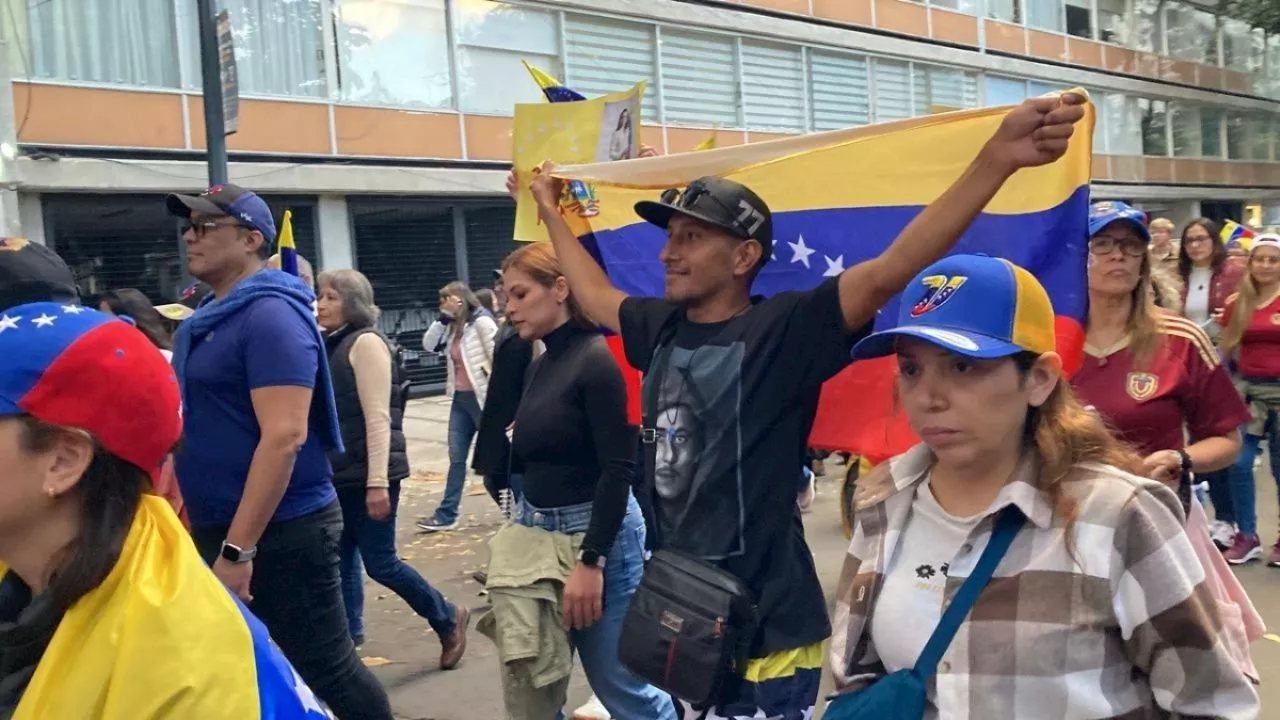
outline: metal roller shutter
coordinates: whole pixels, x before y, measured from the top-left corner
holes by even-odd
[[[870,120],[868,65],[866,57],[809,51],[812,121],[814,131],[833,130],[868,124]]]
[[[735,40],[729,36],[673,30],[663,27],[661,34],[660,60],[662,69],[663,97],[665,121],[672,124],[739,127],[739,99]]]
[[[910,68],[908,63],[879,59],[874,59],[875,99],[874,114],[877,122],[906,119],[912,116]]]
[[[801,132],[805,130],[805,82],[802,54],[799,47],[744,40],[741,45],[743,82],[743,100],[746,126],[751,129]]]
[[[299,254],[313,264],[313,268],[321,265],[318,254],[316,220],[316,202],[314,198],[307,198],[276,196],[264,196],[279,230],[283,221],[283,214],[286,209],[292,211],[292,222],[295,243]]]
[[[473,289],[493,287],[492,270],[499,268],[505,258],[520,245],[512,238],[515,220],[515,207],[511,202],[495,206],[464,207],[464,213],[466,230],[468,283]]]
[[[376,302],[382,311],[379,328],[404,348],[409,376],[417,391],[442,389],[446,379],[447,367],[442,356],[423,353],[421,337],[438,313],[438,289],[457,279],[452,205],[417,200],[353,198],[348,203],[353,228],[357,268],[368,277],[374,289]]]
[[[565,14],[565,68],[567,85],[588,97],[593,97],[627,90],[642,79],[649,83],[642,101],[642,119],[648,122],[658,122],[658,89],[655,84],[656,74],[656,46],[654,26],[583,15]]]
[[[109,290],[131,288],[140,290],[156,303],[177,301],[182,289],[189,285],[182,259],[176,221],[165,212],[163,195],[67,195],[47,194],[42,196],[46,241],[67,263],[75,274],[86,304],[96,305],[98,296]]]

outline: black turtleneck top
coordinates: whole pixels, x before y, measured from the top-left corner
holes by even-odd
[[[515,417],[512,446],[524,468],[524,494],[530,504],[540,508],[553,508],[592,502],[592,518],[582,546],[607,556],[624,518],[635,473],[638,444],[638,428],[628,424],[626,391],[623,376],[600,333],[569,322],[542,338],[547,350],[532,363],[526,388]]]

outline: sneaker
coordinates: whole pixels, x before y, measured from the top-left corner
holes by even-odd
[[[818,459],[814,459],[811,464],[811,469],[814,475],[820,477],[824,477],[826,473],[825,464],[823,460]]]
[[[1240,565],[1261,558],[1262,550],[1259,538],[1256,534],[1246,534],[1242,532],[1238,532],[1231,547],[1223,554],[1227,562],[1233,565]]]
[[[797,503],[801,511],[805,513],[810,512],[816,495],[815,475],[811,473],[806,473],[808,479],[808,483],[804,490],[799,493]]]
[[[472,574],[472,579],[476,582],[482,586],[487,585],[487,570],[478,570]]]
[[[432,518],[417,520],[416,526],[422,533],[431,533],[455,530],[459,524],[457,520],[450,523],[443,523]]]
[[[1279,538],[1270,551],[1266,559],[1267,565],[1273,567],[1280,567],[1280,540]]]
[[[1213,542],[1219,550],[1225,552],[1232,546],[1235,537],[1238,531],[1234,524],[1224,521],[1214,521],[1211,526],[1210,531],[1210,535]]]
[[[470,620],[470,610],[462,606],[458,606],[454,631],[449,636],[441,638],[442,652],[439,666],[443,670],[452,670],[459,664],[465,652],[467,644],[467,633]]]
[[[611,720],[611,716],[607,710],[595,695],[593,694],[585,704],[575,710],[571,716],[572,720]]]

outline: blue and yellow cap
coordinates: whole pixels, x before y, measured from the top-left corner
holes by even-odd
[[[1088,231],[1091,238],[1107,226],[1115,222],[1128,222],[1146,242],[1150,242],[1150,232],[1146,213],[1121,201],[1103,201],[1094,203],[1090,206]]]
[[[896,340],[901,337],[916,337],[962,355],[977,358],[1000,358],[1027,352],[1041,354],[1055,351],[1055,316],[1048,293],[1030,272],[1003,259],[979,255],[954,255],[937,262],[915,277],[902,294],[897,327],[872,334],[856,344],[852,352],[854,360],[894,355]]]

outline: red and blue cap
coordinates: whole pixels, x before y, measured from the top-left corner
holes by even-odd
[[[260,196],[239,186],[230,183],[213,186],[198,196],[175,194],[166,197],[166,206],[169,214],[187,219],[193,211],[208,216],[229,216],[247,228],[260,231],[267,243],[272,243],[276,239],[277,231],[270,208]]]
[[[1107,226],[1116,222],[1126,222],[1133,226],[1138,233],[1145,241],[1150,242],[1150,233],[1146,213],[1121,201],[1103,201],[1094,203],[1090,206],[1088,223],[1088,231],[1091,238]]]
[[[76,305],[56,303],[32,303],[0,311],[0,376],[0,416],[27,415],[48,424],[88,431],[110,453],[154,475],[181,436],[180,391],[171,366],[145,335],[129,324],[107,314]]]
[[[1055,316],[1048,293],[1030,272],[1006,260],[982,255],[955,255],[943,259],[924,270],[903,290],[897,326],[871,335],[856,344],[852,353],[855,360],[893,355],[898,338],[914,337],[942,347],[955,353],[975,358],[1000,358],[1027,352],[1041,354],[1056,351]]]

